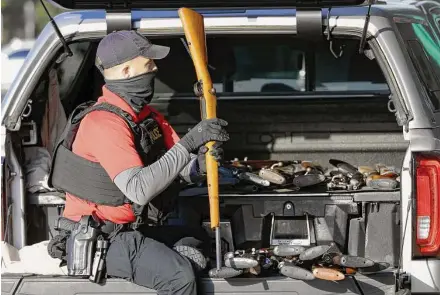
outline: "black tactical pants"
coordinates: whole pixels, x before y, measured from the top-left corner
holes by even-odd
[[[114,277],[125,278],[138,285],[153,289],[157,291],[158,295],[166,294],[181,295],[197,295],[195,274],[189,260],[176,252],[170,246],[189,236],[177,227],[159,227],[140,229],[137,231],[123,232],[118,234],[112,242],[109,248],[106,260],[107,266],[107,274]],[[197,234],[190,234],[192,241],[197,240],[201,245],[204,237],[197,236]],[[154,236],[157,240],[150,238]]]

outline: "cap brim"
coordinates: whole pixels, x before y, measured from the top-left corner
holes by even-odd
[[[166,57],[169,53],[170,49],[170,47],[158,45],[153,44],[142,54],[144,57],[155,60],[162,59]]]

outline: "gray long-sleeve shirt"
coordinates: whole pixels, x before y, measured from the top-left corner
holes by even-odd
[[[125,195],[129,199],[135,203],[142,205],[146,204],[163,191],[174,181],[176,177],[181,176],[185,181],[190,182],[195,175],[195,165],[197,160],[197,156],[188,152],[181,144],[177,143],[169,150],[157,161],[145,167],[136,167],[125,170],[117,175],[113,181],[116,185]]]

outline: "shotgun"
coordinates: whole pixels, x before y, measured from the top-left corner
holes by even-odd
[[[188,45],[190,55],[192,59],[198,81],[194,84],[194,89],[195,95],[200,99],[200,108],[202,120],[216,118],[216,103],[217,98],[208,69],[208,65],[204,19],[202,15],[189,8],[182,7],[178,11]],[[212,148],[215,142],[208,142],[205,146],[209,149],[206,155],[206,161],[207,179],[210,213],[210,223],[211,229],[215,230],[216,250],[216,269],[212,269],[209,273],[211,277],[224,277],[235,276],[239,273],[228,268],[222,267],[221,250],[220,223],[219,217],[220,213],[219,204],[219,190],[218,163],[211,154]]]

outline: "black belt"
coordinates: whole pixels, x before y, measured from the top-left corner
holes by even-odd
[[[133,225],[130,223],[121,224],[117,224],[113,222],[109,221],[104,221],[102,226],[100,228],[103,233],[109,236],[109,239],[113,237],[119,233],[125,231],[129,231],[133,229]]]

